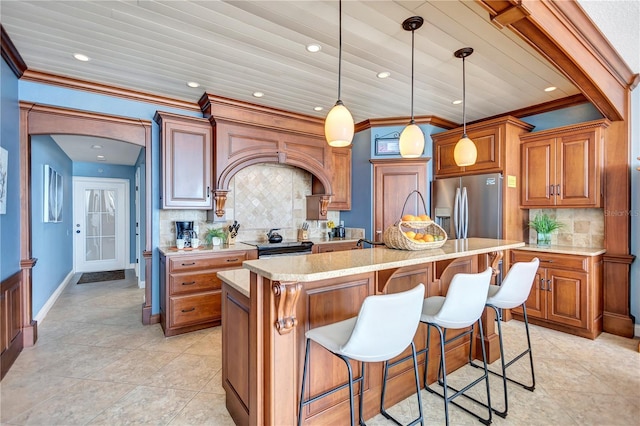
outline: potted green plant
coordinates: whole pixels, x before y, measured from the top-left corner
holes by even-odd
[[[537,232],[537,244],[540,246],[549,246],[551,242],[551,233],[561,228],[563,224],[554,218],[550,217],[548,214],[544,213],[542,214],[536,214],[533,220],[529,221],[529,227],[533,229]]]
[[[221,229],[223,228],[209,228],[206,232],[204,238],[207,245],[211,246],[211,245],[215,246],[226,240],[226,232]]]

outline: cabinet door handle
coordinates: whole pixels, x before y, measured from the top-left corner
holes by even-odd
[[[551,286],[552,284],[551,280],[548,279],[547,282],[547,289],[545,290],[550,291],[552,290]]]
[[[195,310],[196,308],[194,307],[192,307],[188,309],[182,309],[181,312],[184,313],[191,312]]]
[[[560,195],[560,185],[558,185],[560,184],[556,185],[556,195]]]
[[[235,262],[239,260],[238,258],[233,258],[235,259],[227,259],[226,262]]]
[[[333,249],[328,249],[323,251],[326,253],[327,252],[332,252],[335,250]]]
[[[550,185],[549,188],[549,193],[550,195],[554,195],[554,189],[555,189],[554,185]]]
[[[180,265],[185,266],[192,266],[196,264],[197,263],[193,262],[191,263],[183,263]]]
[[[545,282],[544,278],[540,278],[540,289],[544,291],[545,289],[546,291],[545,286]]]
[[[207,194],[207,198],[211,197],[210,196],[210,188],[211,187],[207,186],[207,192],[206,190]]]
[[[195,281],[190,281],[192,282],[183,282],[182,285],[192,285],[196,283]]]

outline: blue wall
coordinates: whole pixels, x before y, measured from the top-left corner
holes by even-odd
[[[129,251],[130,255],[128,261],[130,263],[135,263],[136,258],[135,247],[135,166],[116,165],[100,163],[80,162],[74,162],[72,167],[73,171],[73,176],[83,177],[112,178],[125,179],[129,181],[129,215],[130,221],[129,225],[130,245]]]
[[[6,202],[6,214],[0,214],[0,280],[4,280],[20,270],[20,251],[17,244],[20,227],[20,184],[19,161],[19,124],[18,79],[4,60],[0,60],[1,65],[0,72],[0,146],[6,150],[8,154],[7,187]]]
[[[73,217],[72,176],[72,161],[48,135],[36,135],[31,138],[31,175],[32,201],[31,206],[32,238],[32,256],[38,259],[32,273],[32,312],[35,317],[51,295],[59,286],[73,269]],[[44,171],[44,164],[47,164],[63,177],[63,199],[62,222],[55,223],[45,222],[43,217]]]
[[[159,106],[151,103],[141,102],[61,87],[53,86],[35,82],[19,80],[19,94],[20,100],[43,104],[107,114],[152,121],[152,163],[156,165],[153,169],[151,198],[152,202],[152,227],[154,231],[152,238],[153,259],[152,263],[153,273],[153,283],[145,282],[152,287],[152,314],[159,314],[159,255],[157,249],[159,242],[159,191],[160,155],[159,126],[153,120],[154,115],[157,110],[170,112],[189,116],[202,117],[202,112]],[[36,289],[34,285],[34,299],[42,297],[48,298],[51,294],[44,296],[35,294]],[[42,194],[32,193],[35,198]],[[18,236],[14,232],[13,239]]]
[[[595,107],[590,103],[585,103],[579,105],[554,111],[543,113],[521,118],[521,120],[535,126],[532,132],[535,132],[558,127],[594,120],[602,119],[603,117]]]

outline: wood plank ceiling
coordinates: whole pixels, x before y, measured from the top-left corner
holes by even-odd
[[[337,99],[338,41],[338,1],[140,1],[36,1],[2,2],[2,24],[30,69],[166,96],[195,103],[204,92],[323,118]],[[410,112],[411,34],[401,28],[402,20],[417,14],[425,19],[425,25],[415,33],[415,115],[435,115],[456,122],[461,122],[462,107],[451,102],[462,97],[462,63],[452,53],[459,48],[471,45],[476,51],[467,60],[467,120],[472,121],[579,93],[575,87],[529,46],[506,29],[500,31],[490,23],[487,12],[474,1],[379,1],[345,0],[343,4],[343,43],[342,98],[357,122],[372,118],[408,116]],[[321,45],[321,52],[311,54],[304,49],[309,42]],[[92,58],[89,62],[79,62],[71,56],[78,51]],[[380,79],[375,76],[380,71],[390,71],[390,78]],[[198,88],[187,87],[188,80],[200,83]],[[251,96],[254,91],[264,92],[262,99]],[[557,86],[557,91],[545,92],[547,86]]]

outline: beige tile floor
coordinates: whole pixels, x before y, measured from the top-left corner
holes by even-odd
[[[137,288],[132,271],[128,271],[126,280],[81,285],[69,284],[38,329],[39,339],[34,348],[26,348],[0,384],[0,423],[4,425],[109,425],[132,424],[157,425],[233,425],[224,405],[224,392],[221,386],[221,331],[219,327],[165,339],[159,325],[142,326],[140,322],[143,291]],[[494,416],[494,425],[638,425],[640,420],[640,357],[637,340],[605,334],[593,341],[533,326],[532,333],[537,383],[536,390],[532,393],[516,386],[510,386],[510,410],[506,420]],[[444,424],[443,402],[437,397],[422,391],[426,424]],[[504,325],[508,348],[515,348],[524,343],[523,325],[511,320]],[[414,396],[389,409],[393,414],[406,421],[418,411]],[[478,425],[478,421],[458,409],[451,407],[451,425]],[[491,377],[492,398],[495,405],[500,405],[501,382]],[[451,375],[451,380],[464,379],[479,372],[475,369],[464,368]],[[527,370],[515,364],[511,373],[525,378]],[[372,426],[390,423],[378,415],[367,423]],[[491,366],[497,369],[499,361]]]

